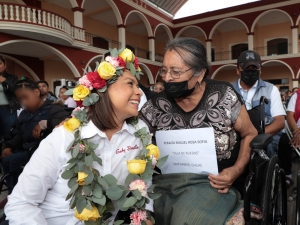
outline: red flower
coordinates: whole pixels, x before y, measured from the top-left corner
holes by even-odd
[[[82,106],[83,101],[76,101],[76,103],[78,107],[82,107],[83,105]]]
[[[90,72],[86,75],[88,79],[92,84],[93,88],[98,89],[100,89],[107,85],[106,80],[102,79],[99,75],[98,72]]]
[[[122,59],[119,55],[117,59],[117,60],[119,64],[120,67],[122,67],[126,68],[126,64],[124,60],[123,61],[123,57]]]
[[[138,58],[136,56],[134,60],[134,65],[137,70],[139,66]]]

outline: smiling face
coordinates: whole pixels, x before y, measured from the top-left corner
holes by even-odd
[[[109,86],[108,90],[108,94],[113,106],[115,115],[117,120],[123,122],[121,121],[125,121],[128,118],[139,115],[138,114],[138,108],[140,100],[142,93],[139,89],[138,82],[136,78],[129,72],[131,71],[126,70],[123,74],[123,75],[118,78],[116,82]]]

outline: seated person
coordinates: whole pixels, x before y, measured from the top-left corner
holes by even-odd
[[[258,134],[250,120],[247,112],[239,96],[229,83],[208,79],[209,71],[205,48],[199,40],[192,38],[178,38],[173,40],[167,45],[162,67],[160,71],[160,75],[164,81],[165,90],[157,94],[144,105],[140,112],[142,118],[148,126],[151,133],[157,131],[165,131],[212,127],[214,131],[215,148],[219,174],[215,175],[211,174],[205,175],[189,172],[185,172],[183,167],[181,173],[174,173],[155,175],[152,182],[156,185],[156,192],[163,194],[160,198],[154,201],[155,218],[159,225],[206,224],[223,224],[228,221],[230,215],[241,208],[240,193],[242,193],[245,181],[246,170],[250,157],[250,142]],[[169,158],[167,162],[170,171],[175,168]],[[206,156],[198,156],[200,160]],[[160,145],[161,152],[165,152]]]
[[[10,173],[17,176],[20,172],[20,167],[28,162],[32,152],[29,152],[30,148],[39,144],[41,132],[43,132],[43,138],[47,136],[54,128],[57,125],[63,120],[70,116],[61,106],[52,104],[52,101],[44,101],[41,97],[40,91],[36,83],[31,80],[21,80],[16,83],[15,93],[19,101],[24,108],[19,117],[17,123],[17,134],[14,138],[7,142],[2,154],[2,166],[5,174]],[[7,181],[8,187],[11,193],[13,183],[13,179],[9,177]]]
[[[59,99],[63,100],[64,105],[68,107],[69,108],[76,108],[77,106],[77,105],[73,98],[69,96],[63,94],[69,89],[65,86],[64,86],[60,88],[59,95]]]
[[[37,82],[37,84],[41,94],[41,98],[45,101],[56,101],[57,99],[55,95],[50,91],[49,90],[49,86],[48,82],[44,80],[41,80]]]

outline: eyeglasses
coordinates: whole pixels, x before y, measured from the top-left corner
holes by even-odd
[[[169,69],[171,70],[169,71],[165,68],[161,68],[159,71],[159,75],[163,78],[165,78],[168,72],[170,73],[171,77],[174,79],[178,79],[180,78],[180,74],[181,75],[192,69],[192,67],[184,71],[178,71],[173,69]]]
[[[155,90],[164,91],[164,88],[160,87],[153,86],[155,87],[153,89]]]

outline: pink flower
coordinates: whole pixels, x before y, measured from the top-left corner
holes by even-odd
[[[72,112],[71,116],[73,117],[71,118],[75,118],[74,112],[79,111],[85,109],[82,107],[76,107]]]
[[[83,85],[91,90],[93,89],[92,82],[86,77],[88,76],[84,76],[79,79],[79,84]]]
[[[110,56],[107,56],[105,59],[105,61],[109,62],[112,66],[116,68],[117,66],[118,68],[119,64],[118,59]]]
[[[136,210],[138,211],[134,211],[130,216],[131,221],[131,225],[141,225],[141,222],[147,220],[147,218],[146,211],[140,210]]]
[[[133,181],[129,184],[129,190],[134,190],[138,189],[142,196],[145,197],[147,194],[147,188],[149,187],[147,187],[145,182],[144,181],[140,179],[137,179]]]
[[[152,155],[152,169],[154,169],[157,163],[157,159],[153,156],[155,155]]]
[[[80,145],[80,150],[79,148],[80,153],[84,153],[85,147],[85,145],[81,144]]]

